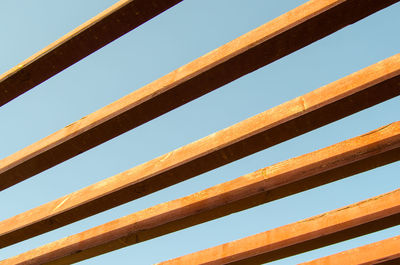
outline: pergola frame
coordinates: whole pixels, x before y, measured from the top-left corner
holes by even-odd
[[[334,82],[138,166],[33,209],[0,222],[0,248],[8,246],[61,227],[152,193],[300,135],[392,98],[400,95],[400,53]],[[306,3],[168,74],[0,161],[0,191],[5,189],[92,148],[287,55],[398,1],[360,0],[312,0]],[[69,264],[211,220],[397,161],[400,159],[400,121],[365,134],[310,153],[269,166],[233,180],[176,200],[166,202],[37,248],[0,262],[0,264]],[[391,192],[336,210],[235,241],[167,261],[159,264],[260,264],[331,244],[400,224],[400,190]],[[27,91],[181,1],[177,0],[122,0],[4,74],[0,76],[0,106]],[[394,263],[400,256],[398,237],[389,239],[322,258],[303,264],[376,264],[384,262]]]

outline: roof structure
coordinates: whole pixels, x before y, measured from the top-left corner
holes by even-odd
[[[0,248],[4,248],[76,222],[146,196],[309,132],[398,96],[400,92],[400,54],[399,53],[267,110],[139,165],[4,220],[0,222]],[[311,0],[175,70],[40,140],[0,160],[0,190],[4,191],[47,170],[188,103],[313,43],[394,4],[398,0]],[[1,264],[70,264],[184,229],[292,195],[395,162],[400,159],[400,120],[356,137],[274,164],[195,193],[144,209],[76,234],[55,241],[0,261]],[[158,264],[262,264],[364,235],[400,224],[400,190],[398,189],[347,206],[250,236],[160,263]],[[54,76],[106,45],[165,11],[176,7],[180,0],[122,0],[0,76],[0,104],[5,106],[14,99]],[[314,260],[303,264],[400,264],[399,237],[395,237]]]

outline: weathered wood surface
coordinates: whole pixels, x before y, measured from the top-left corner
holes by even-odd
[[[353,265],[392,264],[400,264],[400,236],[396,236],[391,238],[356,248],[345,251],[325,257],[321,258],[308,262],[303,263],[300,265]]]
[[[4,264],[15,264],[32,262],[36,264],[51,262],[55,264],[68,264],[92,257],[107,252],[185,228],[263,203],[342,178],[378,165],[370,161],[385,161],[381,164],[400,159],[400,121],[368,133],[317,151],[284,161],[238,178],[218,185],[197,193],[152,207],[49,244],[22,254],[5,262]],[[190,261],[186,260],[183,264],[195,264],[196,259]],[[10,223],[3,223],[3,225],[13,225]],[[36,229],[34,226],[28,229]]]
[[[164,262],[159,263],[159,265],[214,264],[260,264],[310,250],[389,227],[400,224],[400,189],[375,197],[335,210],[294,223],[221,245],[197,252]]]
[[[0,106],[1,106],[29,90],[77,62],[142,24],[183,0],[121,0],[107,9],[78,27],[16,66],[0,76]]]
[[[369,15],[397,1],[393,0],[382,1],[364,0],[312,0],[211,52],[101,109],[0,161],[0,191],[28,178],[79,154],[165,113],[205,94],[244,75],[270,63]],[[26,73],[31,76],[27,67],[33,66],[32,71],[46,72],[41,67],[24,63],[27,65],[15,72],[16,80],[25,80],[20,75]],[[373,104],[396,95],[397,88],[387,89],[377,102],[375,97],[365,99]],[[14,75],[7,74],[0,79],[0,91],[10,90],[12,85],[8,84]],[[147,3],[147,0],[134,2]],[[27,83],[32,82],[29,77]]]
[[[399,54],[316,90],[252,117],[239,123],[124,172],[16,216],[6,220],[0,223],[0,246],[9,245],[68,224],[151,193],[263,149],[311,130],[351,114],[357,111],[400,93],[400,54]]]

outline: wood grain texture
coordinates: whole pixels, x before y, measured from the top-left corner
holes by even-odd
[[[355,248],[335,254],[325,257],[314,260],[309,262],[301,263],[301,265],[344,265],[342,264],[351,265],[366,265],[379,264],[398,261],[392,264],[400,264],[400,236],[396,236],[391,238],[356,248]]]
[[[292,255],[297,250],[301,249],[301,252],[317,248],[357,236],[362,235],[395,225],[400,224],[400,189],[375,197],[335,210],[287,225],[211,248],[164,262],[158,263],[158,265],[203,264],[260,264]]]
[[[284,161],[238,178],[215,186],[188,196],[155,206],[60,240],[30,251],[5,261],[4,264],[69,264],[117,249],[141,242],[182,229],[263,203],[286,196],[300,190],[304,190],[336,180],[338,175],[343,178],[352,174],[356,168],[357,172],[371,168],[370,159],[375,160],[389,156],[391,160],[384,160],[388,162],[400,159],[400,121],[368,133],[317,151]],[[0,228],[10,226],[16,220],[11,221],[0,224]],[[186,264],[194,264],[195,260],[190,262],[185,259]],[[30,226],[31,230],[36,228]]]
[[[0,191],[13,185],[107,141],[190,101],[199,97],[259,68],[277,60],[377,11],[398,1],[396,0],[379,1],[373,0],[312,0],[209,53],[93,113],[0,161]],[[29,72],[47,73],[45,69],[34,64],[42,55],[33,57],[32,63],[25,63],[15,71],[15,76],[7,74],[0,78],[0,91],[9,90],[14,86],[8,83],[18,82],[37,84],[33,80],[34,74]],[[371,105],[397,95],[397,88],[391,90],[387,88],[379,98],[365,99]],[[142,0],[133,2],[133,4],[159,2],[162,7],[161,0],[155,1]],[[51,59],[50,66],[62,59]],[[179,1],[165,1],[172,4]],[[77,41],[77,46],[82,42]],[[52,75],[47,74],[46,78]]]
[[[280,105],[218,132],[109,178],[6,220],[0,223],[0,247],[9,245],[68,224],[146,195],[179,182],[266,148],[346,116],[396,94],[400,93],[400,54],[399,54],[362,70],[344,78]]]

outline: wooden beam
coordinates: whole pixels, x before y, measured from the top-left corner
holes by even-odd
[[[294,186],[306,189],[336,180],[338,174],[343,175],[338,178],[350,175],[353,169],[362,165],[363,169],[370,169],[370,158],[383,157],[387,154],[395,154],[396,159],[400,159],[400,122],[396,122],[366,134],[305,155],[284,161],[230,181],[179,199],[164,203],[138,212],[52,243],[20,255],[5,262],[5,264],[18,264],[26,262],[31,262],[37,264],[53,263],[58,264],[68,264],[92,257],[113,250],[137,243],[225,215],[291,194]],[[16,220],[11,220],[0,225],[4,227],[15,225]],[[26,231],[37,229],[34,227],[28,227]],[[192,261],[182,264],[194,264]],[[310,185],[303,185],[308,181]],[[3,237],[0,242],[5,242]]]
[[[305,46],[397,1],[397,0],[378,1],[374,0],[312,0],[219,48],[213,51],[101,109],[0,161],[0,191],[75,156],[188,102]],[[377,97],[373,96],[363,106],[375,104],[398,94],[397,86],[392,89],[387,89],[384,94]],[[25,68],[21,67],[18,73],[30,73]],[[42,72],[43,68],[35,66],[31,69],[38,69]],[[10,89],[11,84],[0,90]],[[25,80],[21,76],[14,80]],[[358,111],[363,108],[355,107]],[[143,0],[138,2],[148,3]]]
[[[388,262],[392,262],[395,260],[400,261],[400,236],[396,236],[391,238],[356,248],[325,257],[321,258],[308,262],[303,263],[300,265],[365,265],[380,264]]]
[[[243,157],[339,119],[382,100],[400,93],[400,53],[342,79],[278,106],[211,135],[126,171],[26,212],[11,218],[0,223],[0,246],[8,245],[71,223],[151,193]],[[15,236],[7,236],[11,232]]]
[[[183,0],[121,0],[51,44],[0,76],[0,106],[1,106],[43,82],[118,38],[149,20]]]
[[[294,223],[280,227],[261,233],[177,258],[165,262],[157,263],[161,265],[198,264],[259,264],[292,255],[300,250],[302,252],[317,248],[385,228],[389,226],[400,224],[400,189],[375,197],[335,210]]]

